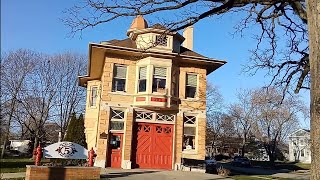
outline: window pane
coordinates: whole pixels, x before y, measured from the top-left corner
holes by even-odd
[[[186,86],[186,97],[194,98],[196,94],[196,87],[188,86]]]
[[[184,127],[184,135],[186,135],[195,136],[196,134],[196,127]]]
[[[183,142],[183,149],[187,150],[191,149],[195,149],[195,136],[188,136],[184,135]]]
[[[124,79],[120,79],[114,78],[113,89],[113,91],[125,91],[125,84],[126,80]]]
[[[154,70],[154,76],[166,77],[166,74],[167,68],[155,67]]]
[[[153,80],[153,84],[152,88],[153,92],[158,92],[165,93],[166,81],[166,79],[154,78]]]
[[[121,143],[121,137],[117,135],[112,135],[110,139],[111,150],[112,149],[120,149]]]
[[[124,128],[124,122],[118,121],[111,121],[110,128],[110,130],[123,130]]]
[[[167,37],[165,36],[158,35],[160,36],[156,36],[156,41],[157,45],[166,46],[167,46]]]
[[[146,79],[143,79],[139,80],[139,92],[145,92],[146,90]]]
[[[190,86],[197,87],[197,75],[189,74],[187,74],[187,85]]]
[[[97,91],[97,87],[92,87],[91,90],[90,105],[91,106],[96,106]]]
[[[114,77],[120,78],[124,78],[125,80],[126,76],[126,68],[127,70],[126,66],[120,66],[116,65],[115,68],[114,74],[115,73]]]
[[[139,79],[146,79],[147,67],[140,67],[139,72]]]
[[[124,111],[111,109],[111,119],[124,119]]]
[[[196,117],[194,116],[184,116],[184,124],[196,124]]]

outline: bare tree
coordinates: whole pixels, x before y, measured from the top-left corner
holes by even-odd
[[[54,102],[57,91],[59,85],[55,74],[57,70],[51,61],[50,56],[46,55],[41,55],[39,58],[37,63],[33,70],[31,75],[27,77],[23,91],[22,97],[19,98],[19,108],[20,114],[24,115],[20,120],[22,121],[21,124],[23,124],[32,135],[34,139],[34,149],[38,146],[39,142],[44,136],[45,133],[44,128],[45,123],[51,120],[52,116],[50,113],[54,106]]]
[[[320,140],[316,137],[320,137],[320,100],[319,69],[319,52],[319,5],[319,0],[218,0],[206,1],[194,0],[174,1],[124,0],[107,1],[103,0],[87,0],[82,4],[76,5],[66,11],[66,16],[62,21],[71,28],[72,35],[89,27],[93,27],[123,17],[154,14],[161,15],[172,13],[172,19],[166,19],[168,28],[173,31],[177,31],[201,21],[202,19],[227,13],[234,13],[238,16],[245,15],[242,21],[238,24],[237,29],[241,34],[252,24],[257,25],[261,27],[261,31],[256,34],[257,44],[256,48],[252,51],[253,57],[250,62],[253,65],[248,68],[254,71],[261,69],[266,69],[269,75],[273,77],[270,84],[283,87],[282,92],[290,91],[292,86],[297,94],[301,88],[310,89],[311,83],[311,109],[312,165],[312,179],[320,179],[320,173],[318,170],[320,166]],[[308,44],[307,23],[310,37],[309,46]],[[281,44],[279,39],[286,42]],[[309,47],[310,46],[310,57],[309,54]]]
[[[39,56],[40,55],[35,52],[28,50],[18,49],[20,50],[7,52],[1,58],[1,127],[3,128],[1,132],[2,136],[4,136],[3,148],[1,154],[1,158],[3,157],[5,150],[6,142],[10,133],[10,129],[13,123],[14,115],[17,105],[19,96],[21,95],[23,86],[26,78],[33,70],[35,63]]]
[[[244,156],[246,149],[246,144],[248,143],[248,139],[252,134],[252,126],[255,119],[255,115],[256,111],[255,110],[255,106],[251,100],[251,95],[252,91],[248,90],[240,90],[237,94],[237,101],[239,101],[235,103],[230,105],[229,110],[229,115],[234,119],[237,132],[242,139],[242,154],[240,155]]]
[[[60,128],[61,138],[63,138],[67,129],[69,123],[70,117],[73,112],[80,114],[84,108],[85,98],[85,89],[80,87],[78,84],[78,75],[82,74],[85,68],[86,57],[82,54],[78,54],[72,53],[66,52],[68,53],[57,54],[51,57],[50,63],[53,63],[55,71],[55,75],[57,83],[57,90],[56,88],[57,93],[55,94],[53,111],[54,121],[58,124]]]
[[[206,144],[210,144],[211,148],[214,150],[214,154],[218,153],[217,152],[215,145],[216,142],[219,138],[222,132],[222,128],[224,115],[222,111],[223,111],[223,99],[221,94],[219,91],[218,87],[214,86],[213,85],[208,83],[207,85],[206,92],[206,109],[207,117],[206,140]]]
[[[84,56],[80,54],[68,53],[53,55],[47,55],[34,52],[27,50],[20,50],[11,52],[2,58],[1,79],[1,103],[1,120],[1,125],[5,125],[6,128],[1,127],[6,131],[2,134],[8,135],[13,127],[13,123],[18,126],[14,130],[20,129],[20,138],[30,138],[34,140],[34,148],[41,141],[48,137],[48,132],[44,129],[55,121],[60,127],[60,132],[65,132],[69,121],[69,114],[73,112],[81,113],[81,108],[85,100],[85,91],[78,86],[78,81],[77,77],[83,69],[85,60]]]
[[[276,159],[276,151],[280,142],[284,142],[285,138],[287,138],[290,133],[297,128],[298,124],[298,115],[301,110],[301,106],[304,104],[296,97],[291,96],[286,98],[282,100],[283,97],[280,91],[274,88],[268,89],[259,89],[254,91],[252,95],[252,101],[255,107],[256,114],[255,119],[254,127],[253,128],[255,137],[259,139],[263,144],[264,148],[265,148],[271,162],[274,162]]]

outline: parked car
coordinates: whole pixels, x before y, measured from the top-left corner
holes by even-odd
[[[213,157],[205,157],[205,162],[207,166],[216,166],[217,162]]]
[[[208,173],[216,173],[216,169],[217,161],[212,157],[205,157],[206,171]]]
[[[251,166],[251,162],[248,158],[244,157],[235,157],[233,161],[232,160],[231,165],[236,166],[243,167],[247,167]]]

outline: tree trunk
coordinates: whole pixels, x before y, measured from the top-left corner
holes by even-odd
[[[245,144],[243,144],[242,147],[242,151],[241,156],[244,157],[245,151]]]
[[[310,64],[311,85],[310,94],[311,99],[310,103],[311,117],[311,124],[310,122],[311,130],[311,180],[319,180],[320,178],[320,135],[320,44],[319,46],[320,40],[320,0],[308,0],[307,3],[308,25],[309,36],[309,40],[310,56],[309,54]]]
[[[14,102],[12,102],[9,116],[8,123],[6,128],[6,132],[4,133],[5,139],[3,145],[3,147],[1,153],[1,158],[5,157],[4,156],[6,145],[7,142],[9,137],[10,132],[10,128],[13,115],[13,114],[15,107],[16,101],[16,97],[15,95],[12,101]]]

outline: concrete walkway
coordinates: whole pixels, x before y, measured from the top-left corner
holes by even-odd
[[[146,180],[150,179],[155,180],[206,180],[232,180],[229,178],[225,178],[221,176],[212,174],[208,174],[195,172],[170,171],[159,170],[155,170],[135,169],[131,170],[115,169],[107,168],[101,170],[101,179],[120,180],[125,180],[123,179],[130,180]],[[1,174],[0,179],[20,178],[25,177],[25,172],[20,172],[22,173],[5,173]]]

